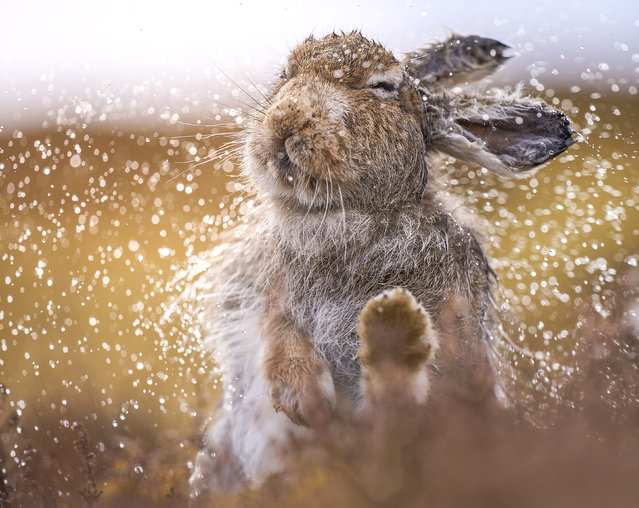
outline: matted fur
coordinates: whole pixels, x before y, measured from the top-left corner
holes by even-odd
[[[515,95],[466,98],[432,94],[416,85],[419,76],[409,75],[394,56],[378,44],[356,32],[307,40],[292,52],[285,69],[264,104],[264,112],[247,129],[242,174],[260,199],[243,224],[227,235],[225,245],[197,285],[208,310],[205,316],[206,341],[223,373],[224,396],[198,458],[192,480],[194,496],[207,489],[231,490],[261,483],[268,475],[286,468],[288,446],[313,439],[313,426],[327,424],[333,410],[346,415],[361,403],[358,316],[368,301],[388,289],[400,287],[413,295],[440,339],[437,367],[439,376],[458,376],[460,388],[473,397],[493,386],[484,350],[490,311],[491,270],[479,244],[480,227],[429,179],[428,164],[436,150],[442,150],[510,176],[531,165],[524,155],[529,134],[548,130],[549,143],[568,146],[569,130],[564,116],[541,104]],[[527,113],[521,134],[522,150],[503,155],[497,138],[500,125],[520,125],[516,115]],[[425,363],[414,385],[415,398],[424,401],[428,383]],[[549,153],[535,137],[537,153]]]

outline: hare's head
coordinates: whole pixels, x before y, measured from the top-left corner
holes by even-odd
[[[426,184],[427,170],[426,160],[429,151],[440,150],[508,176],[519,176],[567,148],[573,141],[567,118],[540,102],[505,94],[474,97],[445,94],[445,86],[455,77],[477,75],[493,69],[503,60],[504,44],[477,37],[458,38],[415,53],[402,63],[380,45],[355,32],[340,35],[332,34],[320,39],[309,38],[292,52],[282,73],[264,105],[264,114],[249,127],[245,170],[259,187],[291,207],[322,210],[333,206],[382,209],[420,200]]]

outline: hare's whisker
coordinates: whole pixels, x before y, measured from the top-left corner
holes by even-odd
[[[185,163],[192,163],[196,162],[196,163],[182,171],[168,180],[167,179],[167,184],[186,173],[195,169],[198,167],[211,162],[214,160],[214,157],[206,157],[199,161],[192,160],[194,161],[182,162]]]
[[[310,203],[304,216],[304,219],[306,219],[308,215],[313,209],[314,204],[315,200],[318,195],[320,187],[319,182],[318,180],[315,180],[315,189]],[[310,175],[307,181],[310,185]]]
[[[182,161],[174,163],[177,164],[193,164],[193,165],[180,172],[176,175],[167,180],[167,184],[179,177],[188,172],[193,170],[198,167],[211,162],[219,157],[218,152],[214,152],[216,153],[208,155],[200,160]],[[225,152],[219,160],[223,163],[229,160],[234,157],[238,156],[240,152],[240,146],[236,149]]]
[[[200,122],[188,122],[181,120],[176,120],[175,123],[179,125],[190,126],[202,128],[208,128],[229,127],[237,129],[238,125],[236,123],[226,122],[207,124]]]
[[[228,79],[240,90],[248,97],[257,104],[261,106],[260,102],[254,97],[250,94],[232,78],[220,67],[214,62],[211,60],[212,64]]]
[[[227,137],[237,135],[236,133],[224,132],[216,133],[203,134],[199,133],[188,135],[164,136],[159,137],[156,139],[165,140],[181,139],[198,138],[196,141],[204,140],[217,137]],[[242,142],[241,140],[237,142]]]
[[[344,256],[345,260],[348,250],[346,239],[347,235],[347,229],[346,214],[342,192],[341,187],[338,182],[337,186],[342,214],[342,242],[344,246]]]
[[[233,106],[225,102],[217,101],[215,102],[227,109],[226,113],[231,117],[231,112],[236,111],[249,118],[255,121],[259,121],[265,114],[265,111],[259,109],[247,104],[245,104],[238,100],[234,99],[241,105],[240,107]],[[250,113],[252,112],[242,110],[241,107],[242,105],[255,111],[255,113]],[[235,125],[239,127],[238,123]]]
[[[321,220],[319,225],[316,227],[316,231],[309,243],[313,244],[316,239],[321,232],[327,216],[329,208],[329,184],[328,180],[323,180],[326,184],[326,193],[325,200],[324,213]]]
[[[186,173],[195,168],[193,167],[189,167],[180,172],[176,175],[170,178],[166,183],[169,183]]]
[[[226,96],[227,99],[230,99],[245,107],[253,109],[258,112],[264,114],[266,110],[263,105],[258,103],[258,107],[245,102],[235,97],[230,97]],[[224,106],[228,108],[235,109],[239,109],[222,102],[220,100],[212,99],[205,97],[201,97],[199,100],[204,103],[215,106],[219,105]]]
[[[259,86],[254,83],[247,74],[246,78],[250,85],[252,85],[255,90],[261,95],[267,104],[272,104],[272,99],[269,98],[259,87]]]

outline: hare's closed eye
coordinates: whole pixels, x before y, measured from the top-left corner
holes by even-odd
[[[374,93],[382,98],[388,98],[396,95],[399,89],[401,81],[401,76],[397,74],[388,74],[376,74],[370,77],[367,81],[367,85]]]
[[[375,89],[380,89],[384,90],[388,92],[392,92],[397,90],[397,85],[389,81],[380,81],[374,83],[370,85],[370,88]]]

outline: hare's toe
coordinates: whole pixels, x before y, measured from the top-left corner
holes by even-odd
[[[280,362],[279,367],[267,373],[267,390],[276,411],[283,411],[296,425],[311,426],[320,426],[326,424],[331,418],[336,403],[334,383],[326,361],[317,355],[310,358],[289,358]]]
[[[357,331],[361,340],[360,359],[364,367],[375,368],[382,364],[392,364],[412,370],[417,370],[428,361],[437,345],[436,335],[427,313],[408,290],[397,288],[385,292],[367,302],[360,314]]]

